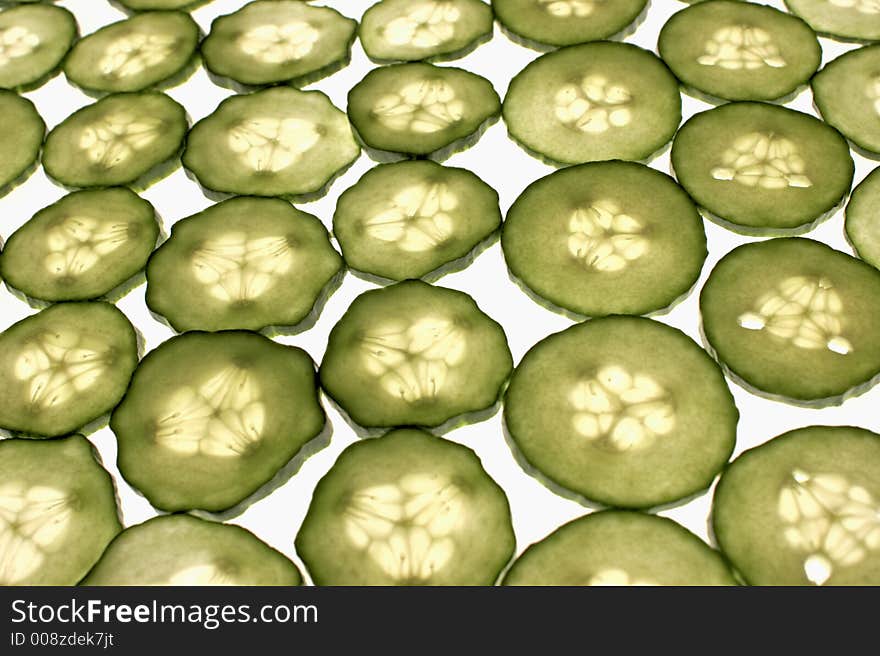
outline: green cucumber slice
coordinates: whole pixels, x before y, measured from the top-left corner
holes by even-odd
[[[874,319],[880,317],[880,271],[823,243],[801,238],[781,238],[739,246],[722,258],[711,273],[701,292],[700,308],[705,336],[718,358],[738,379],[764,393],[791,402],[825,404],[836,402],[880,373],[880,334],[876,331]]]
[[[772,100],[786,96],[808,82],[820,65],[822,52],[815,34],[809,26],[801,20],[771,7],[734,0],[714,0],[689,7],[673,15],[661,30],[658,42],[660,56],[683,83],[698,91],[726,100]]]
[[[436,66],[424,63],[408,63],[382,67],[370,71],[364,79],[352,88],[348,95],[348,112],[350,120],[365,145],[376,150],[415,156],[429,156],[440,159],[478,139],[484,128],[500,114],[500,100],[491,83],[483,77],[458,68]]]
[[[285,556],[263,542],[247,529],[234,525],[217,523],[186,515],[169,515],[156,517],[126,529],[110,545],[100,560],[81,584],[88,586],[142,586],[149,585],[182,586],[268,586],[301,586],[302,579],[297,567]]]
[[[0,195],[9,191],[15,184],[28,176],[34,167],[40,152],[45,134],[46,126],[32,102],[10,91],[0,90],[0,116],[5,117],[0,126]]]
[[[358,157],[360,150],[344,113],[337,109],[323,93],[316,91],[305,92],[285,87],[277,87],[254,93],[230,97],[223,101],[214,112],[194,125],[188,136],[182,159],[184,165],[207,189],[232,194],[293,197],[319,193]]]
[[[648,4],[647,0],[615,0],[611,2],[599,0],[491,0],[496,17],[503,27],[518,36],[530,41],[549,46],[566,46],[605,39],[621,32],[634,23]]]
[[[99,558],[107,545],[121,529],[112,478],[101,465],[97,452],[80,434],[60,439],[43,441],[8,439],[0,440],[0,585],[44,585],[69,586],[78,583]]]
[[[333,219],[333,230],[348,265],[362,272],[397,281],[443,273],[446,265],[464,257],[493,233],[501,224],[498,194],[478,177],[465,169],[445,167],[428,160],[415,160],[380,165],[367,172],[358,182],[339,197]]]
[[[189,510],[221,511],[235,506],[272,478],[303,446],[322,431],[326,419],[318,399],[316,378],[312,361],[302,349],[277,343],[256,333],[231,331],[214,333],[193,332],[172,338],[150,352],[136,369],[125,397],[112,413],[110,425],[117,438],[119,472],[156,507],[166,511]]]
[[[515,542],[508,501],[502,489],[488,476],[476,454],[470,449],[419,430],[399,429],[377,438],[362,440],[345,449],[327,474],[319,481],[296,541],[296,548],[316,585],[492,585],[514,553]]]
[[[176,158],[187,129],[187,117],[183,107],[166,95],[156,92],[112,94],[73,113],[52,130],[47,137],[43,155],[43,165],[47,174],[62,184],[72,187],[100,187],[135,184],[145,186],[154,180],[145,179],[152,174],[160,176],[168,171],[157,172],[160,166]]]
[[[504,420],[511,439],[527,462],[549,480],[590,500],[621,508],[646,508],[672,502],[707,488],[733,452],[739,414],[719,366],[683,332],[657,322],[639,317],[614,316],[587,321],[548,337],[531,347],[514,372],[505,396]]]
[[[212,73],[246,85],[265,85],[291,81],[299,85],[312,82],[337,70],[349,60],[351,46],[356,36],[357,22],[328,7],[314,7],[298,0],[258,0],[247,4],[236,12],[216,18],[212,23],[210,33],[200,46],[205,65]]]
[[[12,287],[32,298],[47,301],[89,300],[106,295],[142,270],[159,237],[160,229],[153,206],[126,188],[110,188],[75,192],[41,210],[10,237],[0,258],[0,275]]]
[[[166,317],[176,331],[241,329],[258,330],[275,325],[296,325],[309,315],[327,285],[341,270],[343,261],[330,244],[327,231],[319,219],[294,208],[285,200],[237,196],[173,224],[171,236],[151,257],[146,271],[147,279],[146,303],[151,310]]]
[[[468,294],[411,280],[360,294],[332,330],[320,370],[321,385],[355,423],[363,427],[438,426],[455,417],[488,409],[495,404],[512,368],[512,359],[502,327],[483,313]]]
[[[564,525],[540,541],[528,547],[506,573],[503,584],[517,586],[680,586],[737,585],[732,573],[720,554],[689,531],[670,519],[632,511],[606,510],[581,517]]]
[[[381,61],[415,61],[441,58],[454,59],[470,52],[479,44],[491,38],[493,29],[493,11],[483,0],[382,0],[369,8],[363,15],[359,32],[362,45],[370,58]]]
[[[845,228],[847,237],[859,257],[875,267],[880,269],[880,221],[877,210],[880,204],[880,169],[875,169],[855,188],[846,207],[845,220]]]
[[[744,453],[726,469],[715,491],[712,514],[714,532],[720,547],[747,582],[753,585],[880,585],[880,436],[864,429],[845,426],[811,426],[788,432]]]
[[[828,63],[811,81],[815,105],[826,122],[840,131],[857,146],[873,154],[880,154],[880,71],[880,44],[850,51]]]
[[[105,26],[83,38],[73,47],[64,64],[65,73],[69,81],[82,88],[98,92],[131,92],[144,90],[175,78],[193,61],[200,35],[199,27],[187,13],[176,11],[159,11],[139,14],[127,19]]]
[[[785,4],[792,13],[802,18],[817,32],[821,34],[846,40],[865,41],[873,41],[880,40],[880,13],[874,0],[785,0]]]
[[[38,86],[55,72],[77,37],[78,29],[74,15],[64,8],[48,5],[13,6],[0,12],[0,89],[28,89]]]
[[[671,160],[678,181],[699,205],[729,228],[741,231],[760,230],[781,231],[805,227],[823,217],[837,206],[849,191],[854,173],[854,166],[846,140],[834,129],[812,116],[772,104],[749,102],[729,103],[697,114],[685,123],[676,136],[672,147]]]
[[[171,10],[183,9],[190,10],[205,4],[213,0],[111,0],[126,9],[134,11]]]
[[[107,302],[57,304],[15,323],[0,334],[0,427],[18,433],[40,437],[64,435],[77,430],[106,413],[122,398],[138,359],[138,349],[135,331],[123,313]]]
[[[513,78],[504,101],[503,115],[511,137],[531,152],[553,161],[568,164],[611,159],[641,160],[650,157],[672,138],[681,120],[681,100],[678,81],[656,55],[633,45],[615,42],[598,42],[560,49],[537,58]]]
[[[707,253],[705,234],[701,217],[685,192],[668,176],[641,164],[615,161],[585,164],[562,169],[532,183],[511,206],[502,229],[501,244],[509,270],[527,287],[556,306],[587,316],[615,314],[643,314],[667,307],[691,288],[698,278]]]

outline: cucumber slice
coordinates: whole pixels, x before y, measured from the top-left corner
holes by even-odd
[[[491,0],[494,12],[501,25],[512,33],[529,41],[551,46],[566,46],[604,39],[621,32],[634,23],[647,5],[647,0],[615,0],[611,2],[600,0]]]
[[[529,151],[553,161],[567,164],[610,159],[642,160],[651,156],[672,138],[681,120],[681,99],[678,82],[662,61],[653,54],[634,45],[614,42],[599,42],[565,48],[544,55],[533,61],[512,79],[504,103],[503,115],[511,136]]]
[[[501,243],[509,270],[532,291],[559,307],[584,315],[642,314],[666,307],[690,289],[698,278],[707,253],[702,219],[686,193],[669,176],[640,164],[616,161],[586,164],[562,169],[532,183],[511,206],[503,226]]]
[[[839,130],[857,146],[875,155],[880,153],[880,71],[880,44],[861,48],[848,52],[827,64],[811,81],[815,105],[826,122]]]
[[[74,16],[66,9],[49,5],[15,6],[0,12],[0,89],[24,89],[38,86],[55,72],[77,37],[78,29]]]
[[[441,58],[453,59],[464,55],[491,38],[493,29],[493,11],[483,0],[382,0],[372,6],[364,13],[359,31],[362,44],[369,58],[382,61],[415,61]]]
[[[880,40],[880,15],[877,4],[874,0],[785,0],[785,4],[792,13],[802,18],[818,33],[846,40],[867,41]]]
[[[744,453],[726,469],[716,489],[712,514],[714,532],[723,551],[746,580],[752,585],[880,585],[880,436],[864,429],[852,427],[811,426],[788,432]]]
[[[875,267],[880,269],[880,221],[877,210],[880,205],[880,169],[875,169],[853,191],[846,209],[845,224],[846,235],[859,257]]]
[[[106,26],[80,40],[72,49],[63,66],[69,82],[88,90],[99,92],[127,92],[140,91],[160,84],[178,76],[193,60],[200,36],[199,27],[187,13],[176,11],[159,11],[140,14]]]
[[[350,49],[356,35],[357,22],[344,16],[332,8],[312,6],[298,0],[257,0],[230,14],[218,17],[213,21],[209,35],[202,43],[201,50],[206,68],[213,73],[246,85],[264,85],[292,81],[298,85],[310,83],[341,68],[350,58]]]
[[[846,140],[835,130],[812,116],[772,104],[742,102],[728,104],[697,114],[687,121],[675,137],[670,159],[678,180],[696,202],[728,228],[747,232],[754,229],[777,231],[804,227],[818,220],[835,208],[850,190],[855,167]]]
[[[217,523],[186,515],[170,515],[156,517],[126,529],[110,545],[98,563],[81,584],[88,586],[136,586],[155,585],[188,586],[268,585],[279,586],[301,585],[302,579],[297,567],[285,556],[263,542],[248,530],[235,525]]]
[[[327,474],[319,481],[296,541],[296,548],[316,585],[492,585],[514,553],[515,541],[508,501],[502,489],[488,476],[476,454],[470,449],[419,430],[399,429],[377,438],[360,441],[345,449]]]
[[[312,361],[302,349],[281,345],[253,332],[233,331],[217,333],[189,333],[170,339],[148,354],[134,373],[126,397],[112,412],[110,425],[117,438],[119,472],[157,508],[168,511],[199,509],[220,512],[239,503],[272,478],[303,446],[322,431],[326,419],[318,399],[316,379]]]
[[[51,306],[10,326],[0,336],[0,428],[33,436],[59,436],[77,430],[106,413],[122,398],[138,359],[138,349],[135,331],[123,313],[109,303],[65,303]]]
[[[737,585],[732,573],[720,554],[689,531],[670,519],[631,511],[607,510],[590,514],[567,523],[540,541],[530,546],[514,563],[505,576],[503,585],[528,586],[680,586]]]
[[[660,32],[658,46],[660,56],[683,83],[700,92],[728,100],[773,100],[790,94],[809,81],[820,65],[822,52],[815,34],[802,20],[771,7],[732,0],[713,0],[689,7],[673,15]]]
[[[348,112],[350,120],[364,144],[375,150],[441,159],[475,141],[489,123],[494,121],[500,113],[500,100],[491,83],[478,75],[455,67],[440,67],[423,63],[409,63],[382,67],[370,71],[364,79],[352,88],[348,95]]]
[[[10,286],[32,298],[47,301],[87,300],[104,296],[142,270],[159,237],[160,231],[153,206],[125,187],[74,192],[40,211],[11,236],[0,258],[0,274]]]
[[[328,97],[319,91],[304,92],[284,87],[277,87],[246,95],[235,96],[225,99],[212,114],[195,124],[189,134],[182,160],[184,165],[204,187],[215,191],[235,194],[267,196],[299,196],[319,193],[358,157],[360,151],[344,113],[333,106]]]
[[[0,195],[6,193],[18,182],[26,178],[34,168],[42,146],[46,128],[45,124],[31,101],[12,92],[0,90],[0,115],[4,119],[0,124]]]
[[[514,372],[505,396],[504,417],[507,430],[526,461],[554,483],[594,501],[618,507],[645,508],[675,501],[707,488],[733,451],[739,414],[719,366],[682,331],[645,318],[616,316],[591,320],[545,338],[528,351]]]
[[[327,285],[342,269],[342,260],[330,244],[326,229],[316,217],[297,210],[285,201],[265,198],[238,197],[224,201],[173,225],[171,237],[152,255],[147,268],[146,303],[151,310],[166,317],[176,331],[240,329],[259,330],[272,325],[295,325],[309,315]]]
[[[110,0],[126,9],[134,11],[170,10],[185,9],[189,10],[208,3],[213,0]]]
[[[867,264],[818,242],[801,238],[782,238],[740,245],[722,258],[710,275],[701,293],[700,306],[705,336],[718,358],[740,380],[766,394],[794,402],[839,402],[847,393],[868,382],[880,372],[880,334],[876,331],[874,318],[880,317],[880,272]]]
[[[461,415],[491,408],[497,401],[502,387],[512,369],[512,359],[502,327],[481,311],[466,293],[411,280],[360,294],[332,330],[320,370],[321,386],[345,411],[353,421],[363,427],[438,426]]]
[[[464,257],[494,232],[501,224],[498,194],[478,177],[465,169],[444,167],[427,159],[380,165],[369,171],[339,198],[333,220],[333,230],[349,266],[366,273],[397,281],[444,273],[446,265]]]
[[[100,187],[134,184],[145,187],[151,177],[161,177],[167,170],[158,171],[161,165],[176,157],[187,129],[187,117],[183,107],[166,95],[156,92],[112,94],[73,113],[52,130],[47,137],[43,155],[43,165],[47,174],[62,184],[73,187]]]
[[[100,463],[97,453],[86,439],[79,434],[61,439],[45,441],[6,439],[0,441],[0,585],[44,585],[69,586],[78,583],[100,557],[105,548],[121,529],[112,478]]]

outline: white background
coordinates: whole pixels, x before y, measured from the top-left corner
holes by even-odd
[[[503,438],[500,413],[485,421],[453,430],[446,437],[475,449],[489,474],[505,489],[511,505],[519,552],[564,523],[591,510],[586,504],[555,494],[520,468]],[[503,325],[516,363],[535,342],[572,324],[572,320],[550,311],[530,300],[509,278],[497,241],[466,270],[443,277],[438,284],[468,292],[485,312]],[[334,431],[328,447],[311,456],[289,481],[229,521],[244,526],[300,564],[292,544],[318,480],[327,472],[341,451],[358,438],[327,399],[324,404]],[[880,432],[880,389],[876,388],[837,407],[814,409],[796,407],[760,398],[730,383],[741,415],[736,454],[787,430],[813,424],[854,424]],[[471,169],[499,192],[503,213],[527,185],[554,169],[528,155],[509,139],[502,121],[492,126],[475,146],[446,160],[447,165]],[[493,39],[462,59],[450,63],[486,76],[503,98],[511,78],[539,53],[511,42],[496,26]],[[0,234],[5,239],[38,210],[62,197],[66,192],[48,180],[41,169],[0,201]],[[174,222],[212,204],[180,169],[141,194],[155,206],[167,231]],[[698,291],[717,260],[734,247],[754,238],[740,236],[706,221],[710,254],[696,289],[670,312],[656,317],[699,340]],[[319,363],[323,355],[329,331],[357,295],[375,285],[347,273],[340,289],[331,297],[315,326],[299,335],[277,337],[277,341],[301,346]],[[89,436],[116,480],[125,526],[139,523],[157,512],[120,477],[115,466],[116,447],[114,435],[106,426]],[[58,76],[41,88],[27,94],[51,129],[77,108],[94,101]],[[207,115],[232,91],[214,85],[201,67],[184,85],[168,90],[169,95],[185,106],[193,123]],[[146,309],[142,284],[117,303],[143,335],[148,351],[173,335],[171,329],[155,320]],[[373,67],[357,41],[349,67],[309,87],[324,90],[338,107],[345,109],[347,92]],[[103,25],[124,18],[124,13],[102,0],[61,0],[58,4],[74,11],[83,36]],[[298,207],[319,217],[329,229],[337,197],[375,164],[365,154],[333,185],[327,197]],[[625,40],[655,51],[658,32],[669,16],[687,6],[675,0],[653,0],[646,20]],[[679,505],[661,510],[660,514],[674,518],[706,540],[711,496],[708,492]],[[851,254],[844,237],[842,209],[808,235]],[[0,291],[0,329],[36,311],[3,287]],[[214,17],[237,10],[246,0],[216,0],[192,12],[205,33]],[[358,20],[369,3],[364,0],[329,0],[312,4],[331,6]],[[823,38],[824,63],[854,47]],[[805,88],[788,106],[813,113],[811,91]],[[687,96],[684,97],[684,119],[711,106]],[[872,162],[855,154],[857,183],[873,168]],[[668,151],[650,165],[669,173]],[[766,0],[767,4],[783,8],[782,0]]]

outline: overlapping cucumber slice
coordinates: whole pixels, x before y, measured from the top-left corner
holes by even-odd
[[[732,463],[722,476],[715,493],[712,514],[714,533],[721,548],[748,583],[755,585],[880,585],[880,435],[860,428],[844,426],[812,426],[788,432],[744,453]]]
[[[719,366],[683,332],[645,318],[617,316],[590,320],[548,337],[532,347],[515,370],[505,396],[504,419],[512,441],[531,466],[553,482],[591,500],[618,507],[645,508],[672,502],[707,488],[733,452],[738,413]]]
[[[151,257],[148,265],[146,302],[153,311],[166,317],[177,331],[241,329],[259,330],[268,326],[297,324],[308,316],[330,281],[341,271],[343,261],[330,244],[327,231],[318,218],[295,209],[285,200],[237,196],[173,224],[171,237]]]
[[[108,303],[65,303],[54,305],[7,328],[0,336],[0,427],[18,433],[39,437],[64,435],[79,429],[109,411],[122,398],[138,360],[138,349],[135,331],[123,313]]]
[[[820,65],[822,51],[815,34],[809,26],[801,20],[771,7],[734,0],[714,0],[689,7],[673,15],[660,32],[658,46],[660,55],[682,82],[697,91],[728,100],[772,100],[788,95],[807,82]]]
[[[479,137],[482,129],[501,112],[500,100],[491,83],[479,75],[455,67],[440,67],[423,63],[407,63],[374,69],[348,93],[348,115],[362,141],[372,149],[415,156],[431,156],[442,159]]]
[[[149,353],[135,372],[124,400],[114,409],[110,424],[118,443],[118,464],[121,474],[158,508],[167,511],[190,510],[222,511],[235,506],[272,478],[303,446],[322,431],[326,419],[319,402],[314,366],[309,356],[299,348],[281,345],[255,333],[231,331],[214,333],[192,332],[170,339]]]
[[[784,0],[790,12],[802,18],[818,33],[846,40],[865,41],[873,41],[880,40],[880,14],[877,10],[877,4],[872,0]]]
[[[74,16],[66,9],[50,5],[37,4],[28,6],[16,6],[0,11],[0,89],[13,89],[32,88],[40,84],[55,72],[77,37],[78,29]]]
[[[737,585],[732,572],[720,554],[686,529],[673,521],[662,517],[630,511],[608,510],[590,514],[567,523],[540,541],[530,546],[514,563],[504,576],[503,585],[530,586],[682,586]]]
[[[202,43],[201,50],[206,67],[213,73],[245,85],[266,85],[292,81],[299,85],[314,81],[332,72],[349,60],[351,46],[356,34],[357,23],[331,8],[313,6],[299,0],[258,0],[247,4],[236,12],[219,17],[213,21],[209,35]]]
[[[282,554],[263,542],[249,531],[236,525],[216,523],[187,515],[168,515],[156,517],[126,529],[111,543],[102,557],[81,584],[87,586],[293,586],[302,584],[302,578],[295,564]]]
[[[794,402],[823,404],[837,401],[880,373],[880,334],[876,330],[874,318],[880,317],[880,271],[852,257],[813,240],[798,238],[779,238],[740,246],[729,253],[715,266],[701,292],[700,305],[704,334],[719,358],[735,376],[760,392]]]
[[[442,273],[446,265],[464,257],[498,228],[501,223],[497,192],[468,170],[441,166],[427,159],[380,165],[369,171],[339,198],[333,220],[333,230],[349,266],[366,273],[397,281]]]
[[[569,164],[612,159],[641,160],[650,157],[671,139],[681,120],[681,100],[678,81],[661,60],[652,53],[630,44],[614,42],[598,42],[565,48],[546,54],[533,61],[512,79],[504,101],[503,116],[511,136],[530,151],[555,162]]]
[[[129,92],[140,91],[160,84],[177,76],[192,62],[200,37],[199,27],[187,13],[176,11],[158,11],[139,14],[125,20],[107,25],[77,42],[66,59],[64,69],[69,81],[85,89],[100,92]]]
[[[335,177],[358,157],[360,150],[345,114],[332,105],[328,97],[317,91],[304,92],[286,87],[276,87],[247,95],[237,95],[224,100],[214,112],[196,124],[189,133],[182,161],[204,187],[219,192],[245,195],[293,197],[321,193]]]
[[[72,187],[103,187],[121,185],[147,186],[156,177],[161,177],[178,153],[187,130],[188,123],[184,108],[165,94],[155,92],[112,94],[71,114],[51,131],[46,139],[42,162],[47,174],[62,184]]]
[[[213,1],[211,0],[111,0],[126,9],[138,12],[143,11],[166,10],[190,10]]]
[[[382,0],[372,6],[364,13],[359,31],[361,42],[368,56],[374,59],[388,61],[396,60],[414,61],[443,58],[450,59],[469,52],[481,42],[491,38],[493,27],[493,11],[483,0]]]
[[[880,170],[875,169],[855,188],[846,207],[845,226],[846,234],[849,241],[854,247],[859,257],[875,267],[880,269]]]
[[[11,286],[32,298],[48,301],[88,300],[106,295],[142,270],[159,237],[160,229],[152,205],[125,188],[76,191],[40,211],[11,236],[0,258],[0,275]]]
[[[562,169],[531,184],[510,208],[502,229],[502,246],[507,264],[513,274],[533,291],[557,306],[585,315],[642,314],[666,307],[690,288],[698,278],[707,253],[702,219],[686,193],[669,177],[644,165],[626,162],[598,162]]]
[[[319,481],[295,545],[316,585],[492,585],[513,554],[515,542],[508,501],[502,489],[488,476],[476,454],[466,447],[418,430],[398,429],[378,438],[363,440],[345,449],[327,474]]]
[[[464,414],[489,409],[495,404],[512,368],[512,359],[502,327],[484,314],[466,293],[411,280],[361,294],[333,328],[320,370],[321,386],[348,414],[353,421],[363,427],[389,427],[406,425],[437,426]]]
[[[551,46],[565,46],[605,39],[623,31],[635,21],[647,5],[647,0],[528,0],[492,0],[492,7],[499,22],[512,33],[529,41]]]
[[[726,227],[742,231],[775,231],[802,228],[821,218],[836,207],[849,191],[853,178],[854,166],[846,140],[834,129],[812,116],[776,105],[752,102],[729,103],[697,114],[687,121],[675,137],[671,157],[676,177],[696,202],[710,214],[726,222]]]
[[[45,134],[46,126],[32,102],[10,91],[0,90],[0,114],[4,119],[0,124],[0,195],[4,194],[18,181],[26,176],[34,165],[40,153]]]
[[[107,545],[121,529],[112,478],[100,463],[97,453],[86,439],[79,435],[44,441],[10,439],[0,440],[0,585],[76,585],[99,558]]]

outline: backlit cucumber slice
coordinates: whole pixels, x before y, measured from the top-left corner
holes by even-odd
[[[855,249],[859,257],[874,266],[880,269],[880,170],[875,169],[853,191],[846,209],[845,228],[848,239]]]
[[[78,29],[74,16],[64,8],[42,4],[15,6],[0,12],[0,89],[34,88],[54,73],[77,37]]]
[[[134,11],[172,10],[183,9],[190,10],[213,1],[211,0],[110,0],[125,8]]]
[[[0,90],[0,116],[4,117],[0,125],[0,195],[9,191],[16,182],[26,177],[39,156],[45,134],[46,126],[33,104],[29,100],[9,91]]]
[[[792,13],[802,18],[818,33],[847,40],[868,41],[880,40],[880,11],[875,0],[785,0],[785,4]]]

